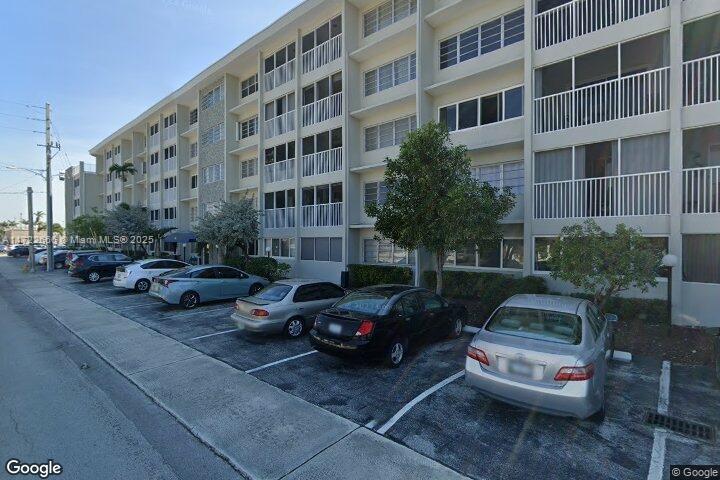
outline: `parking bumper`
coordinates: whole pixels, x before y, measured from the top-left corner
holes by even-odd
[[[556,388],[527,384],[513,381],[486,370],[481,366],[477,360],[466,358],[465,381],[488,396],[497,400],[514,405],[553,415],[586,419],[601,407],[593,398],[591,391],[591,381],[567,382],[564,386]]]
[[[272,320],[248,318],[235,311],[231,316],[231,318],[239,329],[255,333],[278,333],[282,332],[284,325],[284,320],[282,319]]]

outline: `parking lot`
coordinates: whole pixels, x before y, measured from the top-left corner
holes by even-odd
[[[465,384],[462,378],[466,348],[472,333],[465,333],[461,338],[416,346],[399,369],[389,369],[375,362],[356,364],[315,352],[306,338],[291,340],[278,336],[264,336],[238,331],[230,318],[233,302],[208,303],[190,311],[167,305],[148,296],[115,288],[110,279],[91,285],[67,276],[64,270],[42,275],[49,281],[254,376],[285,391],[378,432],[469,477],[515,479],[537,476],[541,478],[648,478],[655,437],[655,430],[643,422],[646,410],[656,410],[661,389],[661,360],[636,358],[630,363],[612,362],[606,391],[607,417],[602,424],[543,415],[490,400]],[[669,410],[672,415],[720,427],[720,391],[709,368],[673,366],[669,386]],[[672,463],[719,463],[720,452],[717,445],[671,434],[662,460],[666,469]]]

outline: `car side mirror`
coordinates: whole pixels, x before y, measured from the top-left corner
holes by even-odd
[[[607,322],[617,323],[618,321],[619,320],[617,315],[616,314],[609,313],[604,315]]]

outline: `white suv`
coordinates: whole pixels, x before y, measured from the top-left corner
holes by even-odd
[[[123,266],[117,267],[113,282],[114,286],[123,288],[132,289],[143,293],[148,291],[152,282],[152,277],[160,275],[169,271],[190,266],[188,263],[176,260],[151,258],[151,259],[142,260]]]

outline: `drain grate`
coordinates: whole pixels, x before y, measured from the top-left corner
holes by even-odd
[[[710,442],[714,442],[716,433],[714,427],[694,422],[679,418],[661,414],[651,410],[647,410],[645,414],[644,423],[648,425],[666,429],[675,433],[683,435],[692,438]]]

